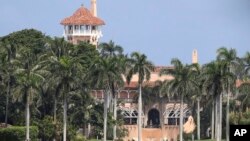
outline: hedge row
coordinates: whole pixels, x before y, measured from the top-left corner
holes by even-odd
[[[4,128],[0,128],[0,140],[3,141],[24,141],[26,136],[26,127],[20,126],[10,126],[12,127]],[[38,128],[35,126],[31,126],[30,129],[30,137],[31,141],[36,141],[38,138]]]

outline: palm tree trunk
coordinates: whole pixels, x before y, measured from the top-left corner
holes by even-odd
[[[142,141],[142,121],[141,117],[142,113],[142,96],[141,87],[142,87],[140,83],[139,85],[139,92],[138,107],[138,141]]]
[[[29,94],[27,94],[26,99],[26,104],[25,109],[26,107],[26,140],[24,141],[29,141],[30,139],[29,129],[30,121],[30,116],[29,101]]]
[[[66,93],[64,93],[64,106],[63,111],[64,109],[63,116],[63,141],[66,141],[67,137],[66,136],[67,131],[66,133],[67,127],[67,104]]]
[[[114,119],[116,122],[117,118],[117,96],[115,93],[114,100]],[[113,140],[117,139],[116,138],[116,127],[117,129],[116,123],[113,128]],[[119,93],[119,92],[118,91],[118,93]]]
[[[8,120],[8,112],[9,102],[10,88],[10,79],[9,77],[7,88],[6,102],[6,106],[5,111],[6,109],[5,114],[5,125],[7,128]]]
[[[180,107],[181,105],[180,110],[180,124],[179,126],[180,130],[180,134],[179,132],[180,136],[180,141],[183,141],[183,99],[184,95],[182,93],[181,98],[181,103]]]
[[[215,125],[215,101],[213,98],[212,105],[212,114],[211,121],[212,119],[211,124],[211,139],[213,140],[214,139],[215,127],[214,129]]]
[[[200,98],[198,98],[197,101],[197,139],[200,140]]]
[[[54,120],[55,125],[56,123],[57,111],[56,113],[57,109],[57,98],[55,96],[54,105],[54,112],[53,110],[54,114],[54,118],[53,116]]]
[[[107,109],[109,109],[111,105],[112,100],[111,99],[111,94],[110,90],[107,94]]]
[[[104,94],[104,119],[103,134],[103,141],[106,141],[107,129],[107,108],[108,102],[107,104],[108,100],[108,96],[109,92],[108,92]]]
[[[160,108],[161,106],[160,115],[160,124],[162,129],[163,129],[164,121],[163,111],[164,112],[163,110],[165,110],[163,107],[163,98],[161,98],[160,101]]]
[[[217,95],[216,98],[216,111],[215,120],[216,124],[214,125],[216,125],[215,132],[215,137],[216,141],[220,141],[219,138],[219,129],[220,131],[219,126],[219,122],[220,124],[219,120],[220,118],[219,117],[220,115],[219,110],[220,109],[219,106],[220,108],[219,104],[220,106],[219,99],[219,95]]]
[[[230,88],[228,87],[227,101],[226,112],[226,141],[229,141],[229,112],[230,114],[229,104],[230,96],[229,98],[231,91],[230,93]]]
[[[54,105],[54,110],[53,108],[54,112],[53,110],[54,114],[54,118],[53,116],[54,120],[54,124],[56,125],[57,119],[56,120],[57,114],[56,115],[57,107],[57,98],[55,96]],[[53,139],[53,141],[56,141],[56,137],[57,135],[56,133]]]
[[[113,112],[114,108],[113,110],[114,106],[114,99],[112,93],[110,93],[109,98],[109,104],[108,108],[110,112]]]
[[[220,105],[220,109],[219,112],[220,112],[219,119],[220,117],[219,122],[219,140],[221,141],[222,137],[222,94],[220,94],[219,98],[220,102],[219,105],[220,103],[219,107]]]

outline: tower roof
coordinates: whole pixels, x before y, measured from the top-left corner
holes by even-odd
[[[104,21],[99,18],[92,15],[90,11],[86,8],[82,6],[78,9],[78,11],[77,9],[73,15],[62,20],[61,23],[63,25],[72,25],[76,24],[79,25],[103,25],[105,24]]]

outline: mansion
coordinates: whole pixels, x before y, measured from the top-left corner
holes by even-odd
[[[179,101],[171,100],[164,98],[160,94],[159,97],[151,101],[150,104],[143,105],[142,124],[143,125],[142,132],[142,141],[162,141],[166,140],[171,141],[176,141],[179,133],[179,127],[180,105]],[[97,7],[96,0],[91,0],[91,6],[90,10],[84,7],[83,5],[73,13],[73,15],[66,18],[61,21],[64,30],[63,35],[66,40],[74,44],[77,44],[82,41],[91,43],[97,47],[99,40],[103,35],[101,29],[105,22],[101,19],[97,17]],[[123,102],[117,108],[120,110],[123,116],[125,125],[124,126],[128,131],[128,136],[123,139],[127,141],[137,140],[137,136],[138,132],[137,125],[138,107],[135,98],[138,94],[138,76],[134,75],[129,85],[127,83],[122,89],[117,92],[118,96],[118,100]],[[174,77],[170,76],[159,76],[160,70],[167,67],[156,67],[156,69],[151,73],[151,77],[149,81],[147,81],[145,85],[154,86],[157,81],[171,80]],[[100,100],[104,99],[104,91],[100,90],[92,90],[92,94],[95,99]],[[184,114],[184,118],[187,119],[190,114],[190,110],[187,104],[184,104],[183,108]],[[193,63],[197,63],[198,59],[197,51],[193,50],[192,59]],[[168,69],[172,69],[170,66]]]

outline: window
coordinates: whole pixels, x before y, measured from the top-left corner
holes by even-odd
[[[90,26],[88,25],[86,25],[86,30],[90,30]]]
[[[71,29],[73,29],[71,24],[70,26],[69,24],[68,29],[68,34],[72,34],[73,32],[73,30]]]
[[[77,25],[75,25],[75,30],[78,30],[79,28],[79,26]]]

